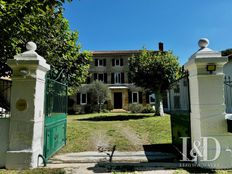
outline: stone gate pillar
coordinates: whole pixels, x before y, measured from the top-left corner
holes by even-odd
[[[44,126],[44,98],[45,80],[45,76],[46,72],[51,68],[46,62],[44,58],[40,56],[35,52],[36,48],[36,44],[32,42],[28,42],[26,46],[28,51],[18,55],[14,56],[14,59],[8,60],[7,63],[13,70],[12,83],[11,106],[10,131],[9,129],[9,148],[7,152],[6,163],[6,169],[17,169],[32,168],[37,167],[38,163],[38,156],[39,154],[43,155],[43,142],[44,134],[43,136]]]
[[[225,119],[224,89],[224,82],[223,65],[228,61],[228,57],[222,57],[220,52],[217,52],[207,48],[208,44],[208,39],[200,39],[199,42],[200,49],[190,57],[188,61],[185,65],[185,69],[189,71],[190,92],[191,114],[191,125],[192,147],[192,155],[197,157],[192,159],[198,166],[206,168],[232,168],[232,134],[227,132],[227,123]]]

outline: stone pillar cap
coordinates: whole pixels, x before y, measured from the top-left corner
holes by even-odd
[[[36,53],[37,46],[34,42],[30,41],[31,42],[27,42],[26,47],[27,49],[28,50],[15,56],[14,57],[15,60],[39,60],[45,62],[46,62],[45,59]]]
[[[215,51],[209,48],[208,49],[209,41],[207,38],[201,38],[198,42],[198,47],[199,45],[200,49],[192,55],[189,59],[190,61],[190,59],[205,58],[211,58],[222,57],[220,52]]]

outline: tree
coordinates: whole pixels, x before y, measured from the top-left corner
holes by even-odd
[[[28,41],[33,41],[38,45],[37,53],[43,56],[51,66],[53,76],[58,76],[62,71],[62,75],[59,76],[60,78],[65,77],[69,86],[77,87],[84,82],[88,74],[89,63],[91,59],[91,55],[87,52],[80,53],[80,47],[77,43],[78,37],[78,32],[71,31],[68,22],[63,15],[63,8],[62,6],[65,0],[17,0],[0,0],[0,51],[0,59],[1,65],[5,70],[9,68],[4,64],[7,59],[12,59],[14,55],[25,51],[25,46]],[[0,76],[10,75],[7,73],[1,69]],[[66,0],[70,2],[72,0]]]
[[[91,96],[91,105],[93,108],[95,104],[97,107],[98,114],[99,112],[100,114],[103,105],[104,105],[107,100],[110,100],[110,89],[109,91],[108,86],[101,81],[95,80],[97,81],[93,81],[90,85],[89,88],[89,92]]]
[[[156,102],[155,100],[156,115],[163,115],[163,111],[161,110],[160,109],[160,104],[162,100],[162,93],[166,91],[171,83],[176,80],[180,67],[178,62],[178,58],[171,53],[170,51],[166,52],[157,51],[159,52],[153,52],[145,50],[143,50],[142,53],[137,56],[132,56],[134,57],[129,58],[129,77],[130,81],[135,83],[138,86],[151,90],[155,92]]]
[[[228,49],[221,51],[223,57],[224,56],[231,56],[232,54],[232,48]]]

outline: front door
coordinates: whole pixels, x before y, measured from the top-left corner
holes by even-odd
[[[114,109],[122,109],[122,93],[120,92],[115,92],[114,95]]]

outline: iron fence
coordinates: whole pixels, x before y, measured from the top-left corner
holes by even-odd
[[[230,76],[225,76],[224,85],[224,91],[225,101],[226,109],[226,113],[232,113],[232,77]]]
[[[46,116],[50,116],[53,113],[67,113],[67,99],[68,101],[67,94],[67,85],[51,79],[46,79],[46,88],[45,109],[45,114]]]
[[[6,118],[10,117],[10,104],[11,92],[11,88],[12,84],[11,80],[5,79],[0,78],[0,118]]]

